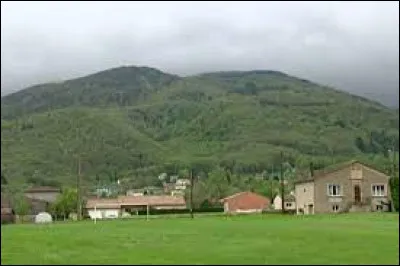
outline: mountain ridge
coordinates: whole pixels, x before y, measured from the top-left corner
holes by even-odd
[[[86,182],[94,182],[95,176],[116,174],[144,183],[157,182],[154,178],[161,172],[173,172],[177,169],[191,167],[201,171],[207,171],[219,165],[233,167],[237,173],[258,173],[270,168],[279,161],[280,152],[284,151],[286,159],[299,167],[307,166],[310,161],[324,165],[343,160],[358,158],[381,163],[387,160],[387,149],[398,142],[399,129],[398,112],[376,102],[277,71],[267,70],[213,72],[184,77],[169,74],[150,67],[129,67],[125,66],[103,71],[59,83],[42,84],[2,98],[2,172],[20,182],[35,175],[41,178],[63,182],[74,182],[75,154],[86,154],[84,173]]]
[[[28,90],[32,91],[34,89],[43,89],[43,87],[49,87],[58,85],[62,84],[66,82],[78,82],[85,79],[95,77],[103,74],[107,74],[115,71],[128,70],[148,70],[153,71],[179,79],[183,79],[193,77],[200,77],[220,75],[225,75],[240,74],[244,75],[255,74],[273,74],[283,76],[281,77],[293,78],[297,79],[301,81],[319,86],[326,87],[314,82],[294,76],[293,76],[281,71],[256,69],[250,70],[232,70],[234,71],[225,70],[210,72],[204,72],[196,74],[190,75],[182,76],[175,74],[164,72],[156,68],[146,66],[122,65],[124,66],[115,67],[87,74],[82,75],[76,78],[62,80],[62,81],[37,84],[29,86],[17,91],[11,92],[1,96],[2,101],[9,97],[18,97],[22,94]],[[390,97],[390,104],[385,104],[378,100],[380,94],[376,94],[371,93],[367,94],[359,94],[352,92],[344,90],[339,90],[333,87],[329,87],[329,89],[337,90],[340,92],[347,93],[355,97],[360,97],[366,100],[375,102],[380,104],[380,105],[394,109],[398,108],[399,105],[393,104],[393,99],[386,94],[384,98],[384,102],[388,102]]]

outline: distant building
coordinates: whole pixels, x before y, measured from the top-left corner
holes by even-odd
[[[32,187],[24,191],[24,196],[29,206],[29,209],[28,214],[31,215],[36,215],[41,212],[45,212],[48,211],[49,206],[56,201],[58,197],[61,193],[61,189],[53,187],[42,186],[40,187]]]
[[[1,224],[6,224],[15,223],[16,218],[14,210],[10,207],[1,207]]]
[[[44,186],[40,186],[42,187],[32,187],[24,191],[24,196],[30,199],[40,200],[43,201],[50,203],[55,202],[57,198],[61,193],[61,189],[59,188]]]
[[[224,204],[224,213],[260,213],[264,210],[268,209],[270,203],[270,199],[252,192],[241,192],[233,195],[220,200],[220,202]]]
[[[15,213],[11,205],[11,200],[3,195],[1,195],[1,224],[4,224],[15,223]]]
[[[171,196],[183,196],[185,195],[185,191],[183,190],[174,190],[170,192]]]
[[[174,183],[170,183],[164,182],[163,185],[163,190],[164,194],[171,194],[172,191],[174,191],[175,185]]]
[[[127,196],[143,196],[145,195],[143,190],[141,189],[142,190],[135,189],[131,189],[133,190],[128,190],[126,193]]]
[[[170,183],[175,183],[176,181],[177,179],[178,181],[179,177],[178,175],[173,175],[171,176],[170,177]]]
[[[126,192],[126,196],[136,196],[153,195],[163,195],[164,193],[164,189],[160,187],[152,186],[147,186],[147,187],[136,189],[131,189]]]
[[[175,186],[175,190],[185,190],[189,185],[190,187],[190,180],[188,179],[178,179],[177,181],[176,179]]]
[[[180,196],[158,195],[150,195],[146,196],[136,197],[122,196],[118,198],[122,209],[128,211],[144,209],[148,206],[154,209],[186,209],[186,203],[184,197]]]
[[[104,187],[102,188],[97,188],[95,193],[98,197],[102,197],[103,196],[108,197],[112,195],[113,194],[113,190],[110,188]]]

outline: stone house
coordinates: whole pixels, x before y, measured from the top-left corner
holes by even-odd
[[[383,211],[388,210],[391,203],[391,198],[389,186],[389,176],[377,170],[372,167],[358,161],[350,161],[344,163],[316,171],[310,170],[310,176],[302,180],[296,181],[295,186],[296,210],[297,214],[331,213],[350,212],[360,212]]]

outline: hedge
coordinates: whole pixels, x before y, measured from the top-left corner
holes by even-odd
[[[186,208],[187,209],[158,209],[150,208],[149,210],[149,214],[152,215],[171,214],[188,214],[190,213],[190,209]],[[193,213],[214,213],[223,212],[225,208],[221,207],[217,207],[219,208],[203,208],[193,209]],[[147,215],[147,210],[139,210],[138,213],[138,215]]]

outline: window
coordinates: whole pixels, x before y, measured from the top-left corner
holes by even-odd
[[[304,192],[306,192],[306,189],[304,187]]]
[[[334,184],[336,185],[332,184],[329,184],[328,187],[328,196],[340,196],[341,194],[341,189],[340,185]]]
[[[286,207],[291,207],[293,205],[290,203],[286,203]]]
[[[338,205],[334,205],[333,204],[332,209],[334,212],[338,212],[339,210],[339,206]]]
[[[372,195],[375,196],[384,196],[385,194],[385,192],[384,185],[372,185]]]

